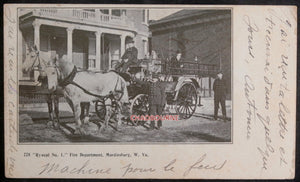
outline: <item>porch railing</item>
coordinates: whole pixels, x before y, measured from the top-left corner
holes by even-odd
[[[129,26],[133,24],[133,22],[128,21],[128,18],[124,15],[118,16],[106,14],[104,14],[100,11],[96,12],[78,9],[64,9],[44,8],[40,8],[42,9],[37,9],[33,10],[33,14],[39,16],[49,17],[62,18],[70,20],[76,21],[80,20],[85,22],[100,23],[107,23],[111,24]]]
[[[95,12],[86,11],[82,10],[77,10],[76,9],[72,10],[73,14],[72,12],[73,17],[75,17],[81,19],[95,19],[96,17],[96,16]]]

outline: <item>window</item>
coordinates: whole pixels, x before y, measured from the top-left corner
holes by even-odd
[[[148,24],[149,14],[149,10],[143,10],[142,15],[142,22]]]
[[[121,16],[121,10],[119,9],[113,9],[112,11],[112,15],[115,16]]]
[[[100,9],[100,12],[104,14],[109,14],[109,10],[107,9]]]
[[[88,58],[88,69],[92,69],[96,68],[96,63],[95,65],[96,60],[94,58],[90,58],[89,60]]]
[[[146,10],[143,10],[142,15],[142,19],[143,17],[142,22],[146,23]]]

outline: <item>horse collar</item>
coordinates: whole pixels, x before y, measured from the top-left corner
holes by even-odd
[[[77,71],[77,69],[75,65],[71,73],[61,81],[59,83],[60,86],[63,87],[67,86],[69,84],[73,83],[73,80],[76,75]]]

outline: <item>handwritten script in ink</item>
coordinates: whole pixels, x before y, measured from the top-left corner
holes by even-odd
[[[251,140],[258,132],[264,144],[258,143],[256,147],[261,162],[260,165],[262,171],[268,170],[270,167],[270,160],[272,156],[280,156],[279,163],[281,167],[287,164],[285,157],[286,146],[276,146],[274,142],[279,135],[282,141],[278,143],[286,143],[285,138],[288,132],[287,125],[288,125],[287,118],[290,112],[286,102],[286,98],[290,91],[288,78],[289,58],[288,51],[290,44],[289,39],[292,26],[290,20],[273,9],[268,9],[263,24],[256,24],[256,19],[248,15],[243,15],[243,21],[245,25],[245,29],[248,33],[246,39],[248,40],[247,45],[248,54],[244,58],[246,66],[257,68],[257,71],[263,74],[258,74],[255,72],[248,72],[244,74],[244,94],[246,110],[246,116],[245,120],[246,124],[246,136],[247,140]],[[278,74],[279,72],[281,80],[275,79],[274,75]],[[276,132],[275,125],[279,125],[280,130]],[[258,56],[258,52],[263,52],[264,57]],[[280,45],[280,49],[274,49],[274,45]],[[264,43],[262,50],[261,47],[261,38]],[[272,119],[274,115],[278,115],[277,119]],[[253,131],[254,123],[257,131]],[[279,40],[277,35],[281,35]],[[260,49],[255,47],[259,45]],[[260,33],[260,38],[257,34]],[[262,32],[264,36],[262,37]]]
[[[7,89],[5,94],[9,94],[4,98],[17,98],[17,84],[16,77],[13,73],[17,66],[16,64],[17,56],[15,48],[14,41],[16,34],[16,16],[12,12],[10,8],[6,6],[4,16],[6,29],[5,40],[7,46],[5,48],[5,54],[6,76],[7,82],[6,87]],[[9,155],[6,160],[7,166],[7,172],[8,176],[13,176],[15,168],[16,159],[13,156],[18,150],[15,143],[16,143],[15,138],[17,131],[17,120],[16,116],[17,106],[15,101],[9,100],[6,104],[6,109],[5,109],[7,117],[7,123],[6,128],[8,131],[8,139],[7,148]]]
[[[78,175],[110,175],[116,172],[122,175],[120,177],[128,177],[136,175],[147,174],[153,175],[157,172],[168,173],[178,173],[184,169],[181,177],[186,177],[190,175],[190,173],[199,173],[206,170],[213,171],[219,171],[223,169],[227,164],[228,160],[210,161],[214,157],[209,156],[206,153],[199,155],[199,157],[185,166],[183,166],[177,162],[179,159],[173,159],[159,167],[153,167],[151,163],[147,165],[139,163],[139,164],[133,162],[123,165],[118,166],[116,165],[109,167],[109,165],[105,165],[101,164],[93,163],[93,160],[87,160],[81,164],[80,163],[72,164],[67,164],[63,162],[48,162],[44,164],[38,169],[37,174],[40,176],[56,174]]]

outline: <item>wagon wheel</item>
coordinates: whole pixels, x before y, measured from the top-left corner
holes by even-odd
[[[105,101],[96,101],[95,104],[95,110],[97,115],[100,119],[100,120],[104,121],[105,120],[106,110]]]
[[[177,113],[183,119],[187,119],[191,117],[194,113],[196,109],[197,94],[195,86],[191,83],[186,83],[177,91],[179,92],[177,97],[176,106],[175,108]]]
[[[148,95],[144,94],[138,94],[133,100],[130,107],[130,113],[133,115],[139,116],[140,115],[147,115],[149,112],[149,104]],[[133,121],[132,120],[133,124],[137,125],[139,121]]]

